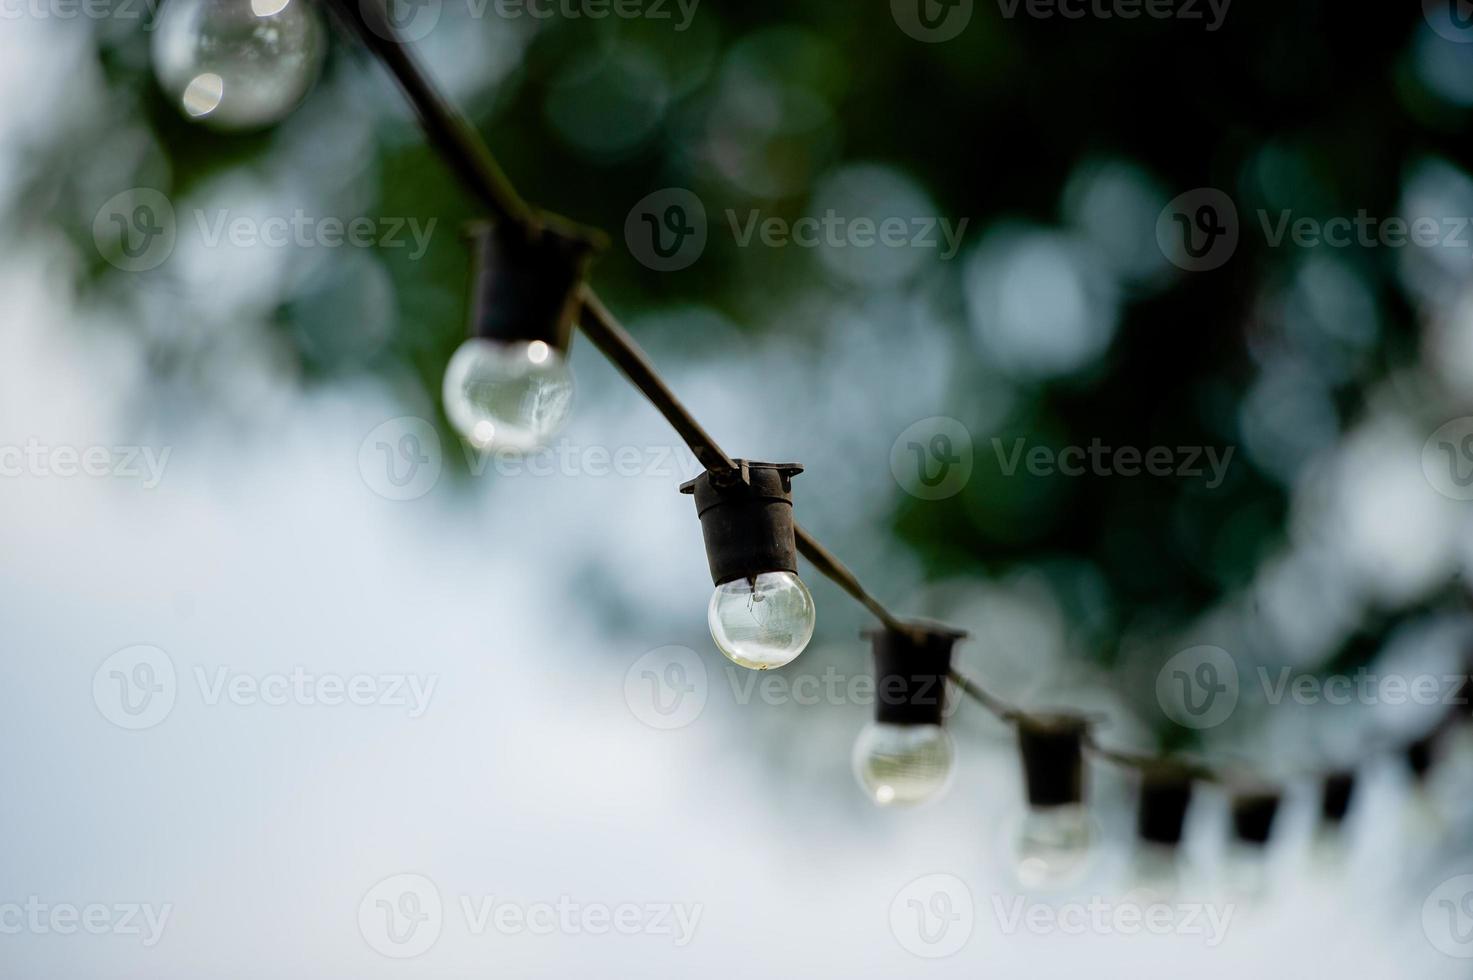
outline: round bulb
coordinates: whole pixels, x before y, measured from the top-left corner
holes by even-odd
[[[223,129],[251,129],[279,122],[300,102],[315,81],[323,59],[326,41],[319,15],[310,0],[166,0],[152,36],[152,63],[160,87],[186,116]]]
[[[855,743],[852,762],[856,779],[876,804],[905,806],[919,804],[940,796],[949,788],[954,752],[953,740],[941,725],[902,725],[874,722],[864,727]]]
[[[479,338],[468,339],[454,354],[445,373],[443,396],[446,413],[452,425],[469,443],[481,450],[531,451],[540,447],[562,429],[571,414],[574,381],[561,353],[543,341],[497,342]]]
[[[1134,854],[1132,862],[1133,894],[1142,899],[1138,904],[1147,905],[1167,901],[1179,892],[1182,878],[1178,848],[1150,842],[1139,845]]]
[[[716,645],[727,658],[742,667],[761,670],[784,666],[799,655],[811,639],[815,626],[815,607],[810,593],[795,573],[783,571],[761,573],[754,579],[737,579],[717,586],[708,608],[708,624]]]
[[[1093,831],[1087,811],[1080,805],[1030,808],[1022,824],[1017,851],[1017,872],[1020,882],[1030,888],[1048,888],[1065,887],[1078,881],[1088,870],[1092,856]]]

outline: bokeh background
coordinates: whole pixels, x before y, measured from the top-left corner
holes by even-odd
[[[1368,976],[1455,977],[1467,966],[1435,941],[1423,904],[1444,880],[1473,870],[1465,739],[1447,739],[1424,786],[1384,747],[1427,731],[1437,712],[1400,705],[1266,705],[1255,671],[1414,676],[1462,669],[1470,514],[1458,480],[1473,464],[1473,323],[1472,39],[1457,7],[1234,4],[1166,17],[1036,16],[1006,3],[963,3],[956,37],[919,40],[901,2],[666,5],[667,17],[532,16],[445,0],[416,48],[436,79],[470,112],[527,198],[612,233],[593,280],[698,416],[733,455],[799,461],[798,516],[895,607],[969,629],[959,663],[1009,699],[1100,712],[1104,737],[1128,748],[1191,750],[1285,780],[1290,793],[1264,893],[1251,901],[1228,888],[1224,799],[1205,789],[1195,806],[1180,899],[1237,910],[1225,939],[1006,931],[997,908],[1129,893],[1132,781],[1105,767],[1090,770],[1100,848],[1093,872],[1067,894],[1033,895],[1017,882],[1010,836],[1023,804],[1012,736],[966,704],[952,717],[959,771],[946,799],[912,813],[875,809],[853,783],[848,750],[869,709],[847,694],[802,704],[794,678],[865,675],[864,612],[810,572],[820,623],[810,651],[769,685],[725,664],[704,631],[709,583],[693,508],[675,489],[698,469],[661,421],[584,342],[574,342],[578,413],[544,466],[467,455],[439,407],[441,372],[464,335],[469,261],[460,226],[480,215],[427,148],[386,74],[335,33],[316,88],[281,125],[239,135],[189,121],[152,78],[149,9],[70,17],[43,3],[6,7],[0,62],[0,446],[151,451],[161,478],[60,476],[29,466],[0,480],[0,787],[0,902],[171,905],[161,941],[27,929],[0,934],[0,975],[31,978],[323,976],[814,975],[1232,976],[1342,970]],[[489,897],[512,903],[684,903],[702,908],[695,936],[475,933],[460,904]],[[958,249],[742,244],[733,227],[753,215],[966,221]],[[1233,451],[1222,478],[1008,472],[1016,443]],[[317,676],[412,677],[435,686],[424,710],[209,697],[219,678],[285,676],[298,668]],[[214,240],[196,217],[262,220],[296,214],[432,227],[425,248],[240,245]],[[1234,717],[1206,732],[1174,725],[1155,696],[1160,665],[1199,644],[1227,649],[1246,680]],[[445,905],[437,941],[411,961],[383,957],[359,926],[359,907],[379,882],[406,873],[432,880]],[[917,958],[892,926],[891,906],[909,882],[938,873],[965,881],[976,904],[968,942],[946,959]],[[93,682],[115,653],[140,644],[162,651],[178,685],[171,711],[140,731],[116,725]],[[111,200],[135,187],[161,192],[177,216],[177,241],[156,268],[128,272],[93,231]],[[705,249],[675,272],[652,269],[625,228],[651,194],[692,194],[705,212]],[[1286,211],[1296,219],[1433,217],[1445,232],[1433,246],[1273,244],[1269,232]],[[1205,187],[1233,202],[1238,243],[1214,268],[1193,272],[1162,234]],[[641,657],[670,645],[695,651],[702,710],[668,730],[640,699]],[[1338,859],[1314,836],[1315,770],[1362,762],[1363,788]],[[907,445],[942,427],[970,444],[970,469],[941,500],[906,475]],[[376,446],[411,433],[427,454],[420,484],[388,483]],[[641,462],[621,476],[588,460],[624,448]],[[1454,451],[1438,475],[1439,430],[1452,420]]]

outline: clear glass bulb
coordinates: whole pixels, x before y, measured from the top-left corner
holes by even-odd
[[[1236,899],[1248,905],[1262,903],[1269,893],[1271,882],[1265,845],[1254,845],[1235,841],[1225,851],[1222,864],[1222,873],[1228,893]]]
[[[708,610],[708,625],[717,647],[728,659],[743,667],[760,670],[782,667],[797,657],[810,642],[815,626],[815,607],[810,593],[795,573],[784,571],[760,573],[755,579],[737,579],[719,585],[713,594]]]
[[[914,805],[939,797],[950,787],[954,749],[952,738],[941,725],[902,725],[874,722],[862,730],[854,745],[852,763],[856,779],[877,805]]]
[[[1030,808],[1022,823],[1019,836],[1017,855],[1017,875],[1023,886],[1031,888],[1050,888],[1065,887],[1078,881],[1088,871],[1093,855],[1092,845],[1094,836],[1088,812],[1081,804],[1065,806]]]
[[[539,448],[562,429],[571,414],[574,389],[572,375],[562,354],[543,341],[499,342],[474,337],[464,342],[451,358],[444,377],[443,395],[445,410],[452,425],[472,445],[481,450],[501,449],[526,452]]]
[[[1132,877],[1134,886],[1131,893],[1139,899],[1139,904],[1147,905],[1170,900],[1179,892],[1182,880],[1182,871],[1180,864],[1179,848],[1152,842],[1143,842],[1135,851],[1132,858]]]
[[[252,129],[280,121],[303,99],[318,75],[325,49],[325,34],[318,11],[310,0],[167,0],[158,18],[152,37],[152,63],[159,85],[181,111],[192,118],[223,129]]]

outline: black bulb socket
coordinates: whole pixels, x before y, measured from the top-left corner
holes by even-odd
[[[717,586],[740,579],[753,580],[764,572],[797,572],[797,552],[791,490],[791,479],[804,469],[797,463],[768,463],[737,460],[734,470],[709,470],[679,487],[682,493],[693,495],[701,525],[712,579]]]

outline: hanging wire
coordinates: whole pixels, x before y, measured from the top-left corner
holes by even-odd
[[[439,91],[408,50],[380,0],[325,0],[338,19],[393,76],[408,102],[414,107],[429,145],[494,218],[532,229],[551,226],[600,248],[607,242],[605,234],[535,208],[522,198],[470,121]],[[643,350],[587,283],[580,286],[581,314],[577,320],[583,333],[629,380],[674,429],[703,467],[715,473],[739,468],[665,383]],[[863,586],[855,574],[804,528],[796,526],[797,550],[820,572],[872,613],[887,629],[911,634],[920,627],[896,616]],[[1239,769],[1128,752],[1102,745],[1087,724],[1082,745],[1095,757],[1120,767],[1147,773],[1169,764],[1199,780],[1228,783]],[[950,681],[967,697],[1004,722],[1014,726],[1044,719],[1003,701],[957,669],[950,670]],[[1440,735],[1460,717],[1455,710],[1426,739]]]

